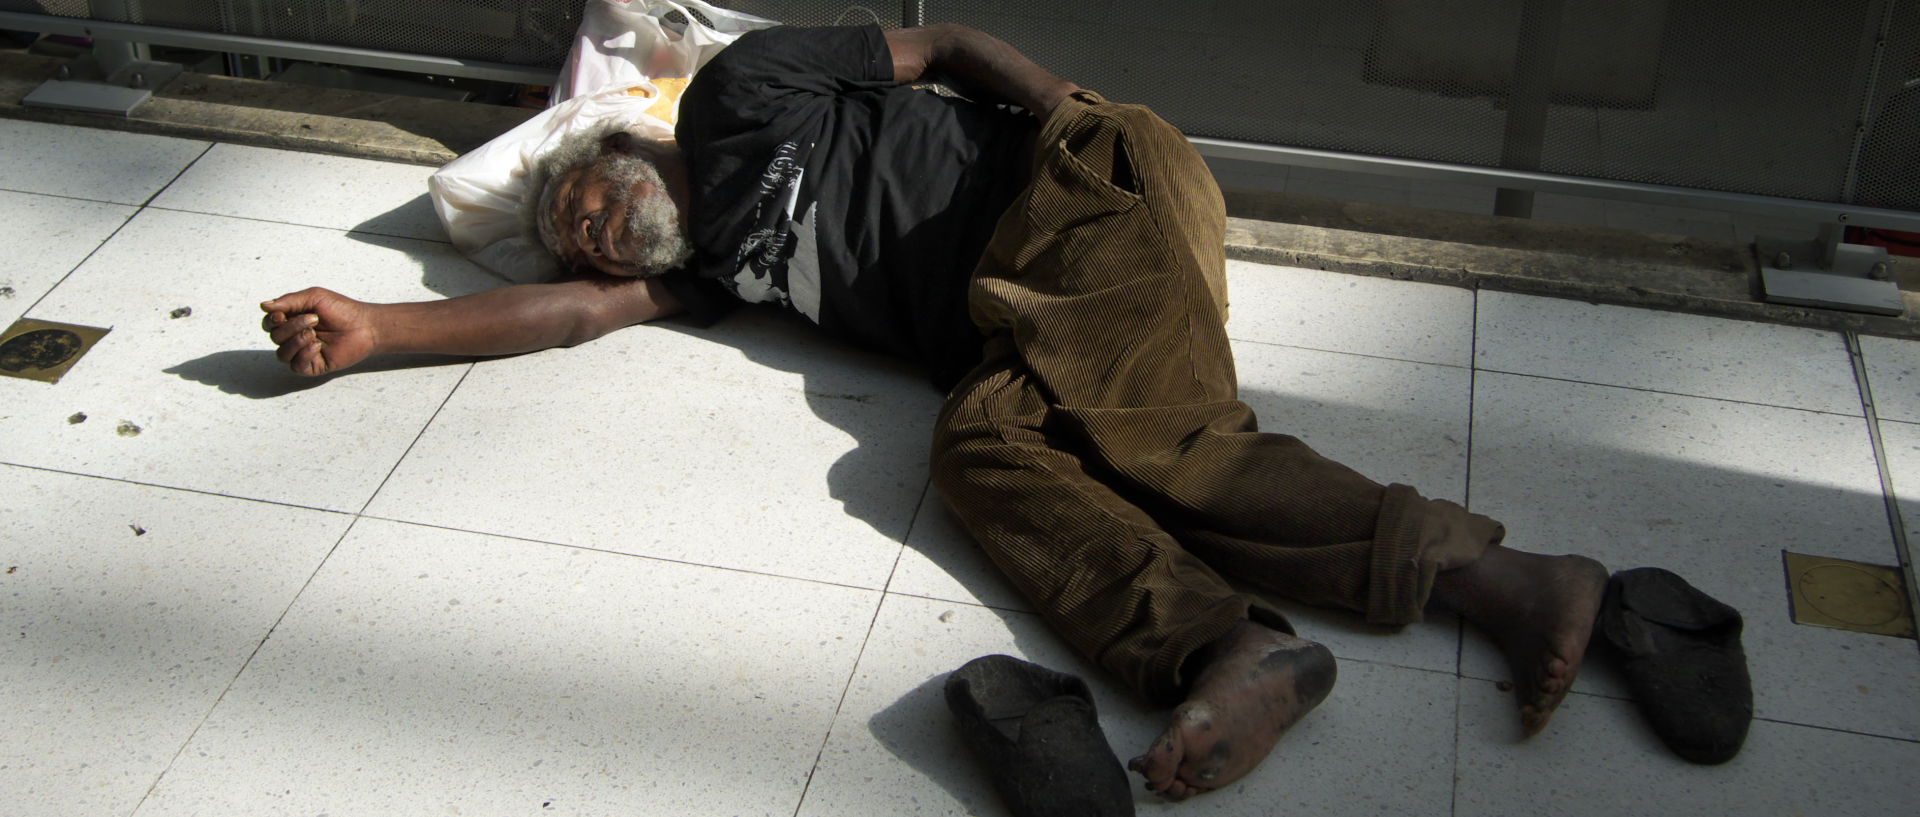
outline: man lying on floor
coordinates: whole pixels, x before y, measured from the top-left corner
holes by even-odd
[[[425,303],[368,304],[316,287],[263,303],[280,359],[305,376],[337,372],[374,355],[408,352],[499,355],[581,343],[627,326],[684,312],[710,320],[727,301],[770,302],[797,311],[833,334],[921,361],[949,393],[932,442],[933,481],[962,524],[1065,640],[1155,704],[1176,706],[1166,732],[1130,764],[1153,790],[1176,799],[1228,785],[1256,767],[1288,728],[1324,699],[1335,679],[1334,658],[1259,599],[1233,591],[1223,575],[1305,603],[1345,607],[1382,624],[1417,622],[1427,608],[1456,612],[1492,635],[1510,662],[1525,731],[1540,731],[1575,681],[1608,577],[1591,558],[1539,555],[1503,547],[1499,523],[1401,485],[1380,485],[1280,434],[1260,433],[1238,389],[1224,326],[1224,205],[1208,171],[1183,135],[1142,107],[1112,103],[1040,68],[999,39],[949,24],[909,30],[777,28],[746,34],[702,70],[684,95],[675,143],[645,141],[620,131],[581,138],[546,157],[533,181],[528,228],[578,277]],[[917,83],[938,78],[979,102],[943,95]]]

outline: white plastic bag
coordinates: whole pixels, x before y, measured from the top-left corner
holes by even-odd
[[[552,104],[613,86],[627,87],[661,77],[691,77],[700,66],[746,31],[777,25],[775,21],[718,8],[700,0],[668,1],[593,0],[588,5],[565,66],[561,70]],[[701,23],[703,17],[711,26]]]
[[[568,134],[619,122],[635,133],[654,138],[672,138],[680,93],[694,72],[745,31],[773,26],[776,22],[715,7],[701,0],[589,0],[573,47],[553,89],[552,107],[440,169],[429,180],[430,197],[452,243],[477,263],[517,283],[545,280],[555,271],[555,261],[544,248],[523,238],[520,206],[527,193],[528,175],[540,156]],[[692,11],[714,24],[708,27]]]

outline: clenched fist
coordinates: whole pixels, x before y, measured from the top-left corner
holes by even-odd
[[[278,346],[277,357],[299,375],[314,376],[341,371],[364,360],[376,351],[378,343],[372,305],[357,301],[326,289],[316,287],[280,296],[260,304],[265,314],[261,326]]]

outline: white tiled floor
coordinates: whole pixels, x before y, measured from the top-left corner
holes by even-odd
[[[1862,353],[1868,372],[1877,413],[1880,418],[1920,424],[1920,344],[1889,338],[1864,336],[1860,339]]]
[[[223,144],[214,146],[151,203],[155,207],[388,235],[444,241],[444,234],[425,191],[432,167],[387,164],[378,173],[364,174],[364,162],[350,158]],[[295,208],[286,205],[294,200],[302,203]]]
[[[131,205],[143,205],[211,147],[208,142],[65,126],[18,120],[0,120],[0,144],[7,148],[0,152],[0,189]]]
[[[135,207],[74,199],[0,191],[0,211],[7,215],[0,223],[0,246],[6,247],[8,262],[0,270],[0,320],[12,323],[137,212]]]
[[[283,375],[258,329],[258,301],[309,284],[381,301],[452,296],[497,283],[448,248],[421,203],[425,169],[0,120],[0,240],[10,249],[0,313],[114,328],[59,384],[0,380],[0,667],[0,812],[8,815],[399,814],[873,815],[1003,813],[949,725],[938,686],[945,673],[981,653],[1009,651],[1089,678],[1116,753],[1130,757],[1163,719],[1059,642],[972,546],[927,488],[926,439],[940,400],[906,367],[848,350],[774,314],[745,312],[711,328],[644,326],[578,347],[498,360],[406,360],[316,382]],[[1746,752],[1726,767],[1690,767],[1662,749],[1598,661],[1545,735],[1523,743],[1490,648],[1450,618],[1385,633],[1343,614],[1282,605],[1341,658],[1339,686],[1260,769],[1232,789],[1174,807],[1140,794],[1142,812],[1195,814],[1402,814],[1623,813],[1886,814],[1912,811],[1920,740],[1920,654],[1914,642],[1797,626],[1787,619],[1780,550],[1894,564],[1896,541],[1844,337],[1828,333],[1235,263],[1232,333],[1245,393],[1268,430],[1292,433],[1378,479],[1404,481],[1504,519],[1514,546],[1671,567],[1744,610],[1760,713]],[[1920,343],[1863,339],[1891,481],[1911,539],[1920,538],[1920,426],[1912,387]]]

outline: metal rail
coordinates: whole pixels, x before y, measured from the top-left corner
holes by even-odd
[[[557,78],[555,69],[331,45],[307,43],[230,34],[15,12],[0,12],[0,28],[156,45],[258,55],[443,76],[548,86]]]
[[[1612,180],[1500,168],[1358,154],[1199,137],[1190,139],[1204,157],[1259,163],[1365,173],[1426,180],[1486,184],[1504,188],[1703,209],[1807,221],[1813,223],[1920,231],[1920,212]]]

